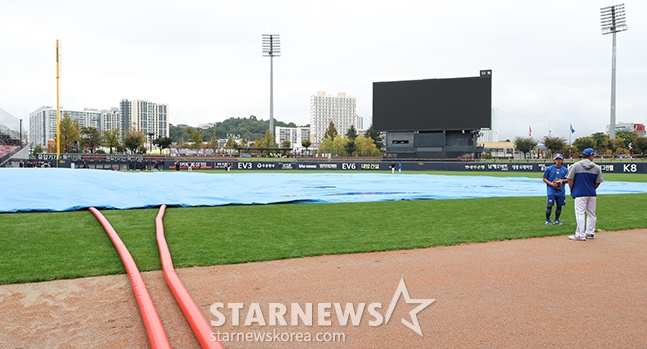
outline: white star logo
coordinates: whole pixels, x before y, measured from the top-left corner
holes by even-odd
[[[413,324],[402,317],[401,322],[406,326],[421,336],[423,336],[417,316],[418,313],[437,300],[435,299],[411,299],[410,297],[403,278],[402,277],[386,313],[384,324],[388,323],[394,309],[398,302],[400,295],[403,295],[404,299],[407,304],[421,304],[409,312]]]

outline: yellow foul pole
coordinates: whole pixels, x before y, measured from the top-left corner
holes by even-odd
[[[60,166],[59,165],[60,149],[60,140],[61,136],[60,131],[60,117],[59,94],[59,41],[57,38],[56,43],[56,131],[56,138],[57,142],[56,147],[57,152],[56,163],[56,167]]]

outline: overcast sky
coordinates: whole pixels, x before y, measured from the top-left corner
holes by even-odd
[[[56,106],[55,39],[62,42],[62,73],[60,81],[60,104],[71,110],[117,108],[121,99],[139,99],[169,105],[170,123],[192,125],[254,115],[266,121],[269,117],[270,59],[262,56],[261,34],[280,34],[282,56],[274,58],[274,119],[304,125],[309,123],[309,97],[319,91],[335,94],[342,91],[357,98],[357,114],[365,119],[365,128],[372,123],[372,82],[477,76],[480,69],[493,69],[492,107],[498,110],[499,139],[527,136],[530,125],[537,140],[551,132],[568,140],[570,122],[575,129],[573,139],[605,130],[610,118],[612,35],[601,35],[600,8],[620,3],[609,0],[485,1],[481,0],[315,1],[244,1],[186,0],[180,1],[0,0],[0,107],[16,117],[28,120],[28,114],[41,106]],[[647,123],[647,1],[626,0],[628,31],[617,33],[617,122]]]

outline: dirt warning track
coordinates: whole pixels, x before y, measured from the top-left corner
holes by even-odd
[[[240,333],[334,333],[344,335],[344,342],[313,342],[272,340],[260,342],[234,340],[222,341],[224,348],[371,348],[394,347],[427,348],[563,347],[574,348],[609,347],[639,348],[647,346],[647,262],[647,230],[598,233],[594,241],[569,241],[565,236],[495,242],[411,250],[316,257],[177,270],[177,274],[208,322],[217,318],[209,311],[213,303],[243,303],[239,326],[231,326],[231,310],[221,309],[228,321],[222,326],[211,328],[222,335]],[[126,275],[0,286],[0,343],[9,348],[146,348],[150,345]],[[410,313],[417,305],[400,299],[388,323],[375,326],[368,325],[374,318],[365,310],[359,325],[340,325],[333,306],[330,310],[331,326],[318,326],[316,305],[320,303],[354,304],[380,302],[383,306],[378,312],[384,314],[401,279],[405,280],[410,299],[437,299],[416,314],[423,336],[417,334],[401,322],[412,319]],[[162,271],[141,273],[173,348],[200,348],[199,344],[165,281]],[[290,326],[287,313],[288,326],[242,326],[252,303],[259,303],[265,319],[269,318],[267,308],[270,303],[315,305],[313,326]]]

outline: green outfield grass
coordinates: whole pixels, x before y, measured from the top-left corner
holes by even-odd
[[[167,240],[176,267],[202,266],[293,258],[308,256],[419,248],[475,242],[571,234],[575,228],[572,200],[568,202],[562,217],[564,226],[544,226],[545,197],[502,198],[405,201],[327,204],[297,204],[179,208],[168,208],[164,220]],[[102,227],[89,211],[76,212],[0,214],[0,284],[126,273],[117,253]],[[141,271],[161,269],[155,237],[154,221],[159,209],[139,209],[135,210],[108,210],[102,211],[128,247]],[[647,194],[601,195],[598,202],[599,229],[609,231],[647,227],[642,211],[647,204]]]

